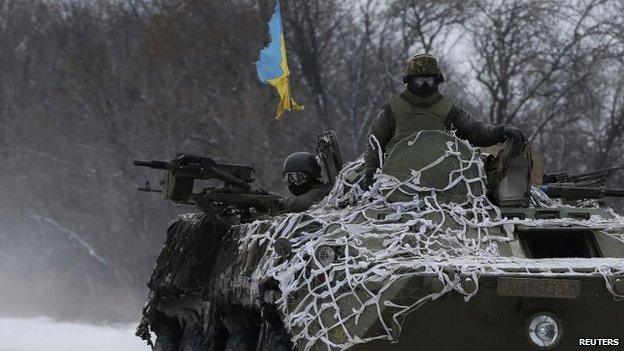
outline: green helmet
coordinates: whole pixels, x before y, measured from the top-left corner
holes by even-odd
[[[438,83],[444,82],[444,78],[440,66],[439,66],[437,58],[429,54],[416,54],[410,58],[407,64],[403,78],[403,83],[408,83],[408,77],[413,76],[435,76]]]

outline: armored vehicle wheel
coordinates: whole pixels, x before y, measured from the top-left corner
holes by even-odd
[[[290,338],[285,330],[281,329],[271,329],[267,334],[263,343],[261,351],[288,351],[293,350],[293,347]]]
[[[257,339],[257,334],[252,332],[248,332],[243,330],[237,330],[229,335],[224,351],[244,351],[255,350],[256,343]]]
[[[199,351],[204,350],[204,339],[203,332],[201,326],[197,325],[189,325],[185,328],[180,344],[180,351]]]
[[[179,337],[176,332],[165,326],[156,331],[157,337],[154,346],[154,351],[177,351],[179,343]]]

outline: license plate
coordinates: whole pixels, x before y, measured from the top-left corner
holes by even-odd
[[[567,298],[571,299],[579,297],[581,292],[581,284],[579,280],[559,279],[520,278],[510,278],[504,277],[498,279],[497,295],[502,296],[536,297],[553,298]]]

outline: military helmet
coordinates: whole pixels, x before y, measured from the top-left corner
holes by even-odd
[[[403,76],[403,82],[408,84],[408,77],[413,76],[435,76],[438,83],[444,82],[444,77],[440,67],[437,58],[432,55],[428,54],[416,54],[409,59]]]
[[[285,160],[283,166],[282,175],[283,181],[289,184],[299,185],[306,182],[320,178],[321,174],[321,168],[314,155],[308,152],[297,152],[288,156]]]

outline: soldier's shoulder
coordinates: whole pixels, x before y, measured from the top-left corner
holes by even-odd
[[[402,99],[400,93],[393,93],[388,99],[382,106],[382,110],[386,112],[391,112],[392,106],[398,102]]]
[[[459,107],[452,98],[445,94],[441,94],[442,98],[439,100],[445,103],[449,104],[453,106],[457,106]]]
[[[320,193],[324,192],[327,193],[331,190],[331,186],[330,184],[322,183],[316,183],[318,184],[314,184],[311,188],[311,191],[315,191]]]
[[[392,92],[388,97],[385,104],[384,103],[384,108],[386,105],[389,109],[393,104],[395,104],[405,99],[402,96],[403,92],[402,91],[400,92]]]
[[[463,107],[457,103],[451,98],[446,95],[442,94],[442,99],[448,107],[449,109],[449,116],[454,116],[456,117],[460,115],[470,115],[470,113]]]
[[[402,93],[395,93],[389,98],[388,102],[384,105],[386,113],[391,115],[397,111],[398,111],[405,108],[410,105],[409,104],[402,95]]]
[[[456,109],[462,111],[466,113],[468,113],[468,111],[463,107],[459,104],[455,102],[456,101],[452,98],[444,94],[442,94],[442,100],[446,101],[448,103],[452,106],[454,110]]]
[[[331,188],[332,187],[328,184],[323,183],[320,183],[313,185],[309,191],[303,195],[302,196],[310,201],[316,202],[321,200],[323,198],[330,192]]]

